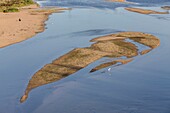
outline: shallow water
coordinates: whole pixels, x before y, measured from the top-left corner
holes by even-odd
[[[122,8],[118,8],[115,10],[92,8],[76,8],[70,11],[66,11],[63,13],[52,14],[46,24],[48,29],[30,39],[23,42],[0,49],[0,108],[0,113],[81,113],[155,113],[170,113],[170,73],[169,66],[170,62],[169,57],[170,59],[170,31],[169,33],[170,25],[170,15],[144,15],[126,11]],[[25,103],[21,104],[20,105],[19,100],[23,93],[29,80],[33,74],[46,64],[73,49],[79,47],[86,47],[91,44],[89,40],[96,37],[112,33],[118,32],[121,31],[138,31],[152,34],[158,37],[161,41],[161,45],[146,55],[136,57],[135,60],[125,65],[117,67],[111,67],[111,71],[109,72],[105,69],[89,74],[90,69],[98,64],[98,62],[102,62],[103,60],[98,61],[72,75],[57,82],[34,89]]]

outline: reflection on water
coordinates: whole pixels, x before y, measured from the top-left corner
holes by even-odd
[[[73,33],[70,35],[71,37],[80,36],[95,36],[96,34],[101,35],[106,34],[110,34],[114,32],[122,32],[117,30],[111,29],[94,29],[96,30],[91,30],[81,31]]]
[[[138,32],[121,32],[119,33],[110,35],[96,38],[91,40],[92,41],[96,42],[89,47],[83,48],[79,48],[75,49],[55,60],[51,63],[46,65],[40,70],[36,73],[33,76],[29,82],[29,83],[25,91],[25,93],[21,98],[20,102],[24,102],[27,98],[30,91],[35,88],[40,86],[54,82],[59,80],[76,72],[90,64],[104,57],[118,58],[125,57],[130,58],[138,55],[138,53],[141,53],[141,55],[145,54],[149,52],[160,44],[159,39],[150,34],[146,34]],[[124,64],[125,64],[132,61],[132,59],[120,59],[110,62],[104,63],[92,69],[90,72],[93,72],[109,66],[115,65],[119,63]],[[127,42],[128,40],[126,39],[134,40],[134,41],[144,45],[150,47],[150,49],[148,49],[140,51],[136,44],[130,43],[132,42]],[[141,52],[136,52],[139,51]]]

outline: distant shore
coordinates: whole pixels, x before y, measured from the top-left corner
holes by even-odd
[[[32,37],[38,33],[44,31],[45,22],[48,18],[49,15],[54,12],[59,12],[63,10],[65,10],[65,8],[41,8],[36,4],[32,4],[34,5],[24,6],[26,7],[21,7],[19,12],[10,13],[6,13],[0,12],[0,27],[1,25],[0,32],[0,48],[5,47],[9,45],[17,43],[25,40]]]

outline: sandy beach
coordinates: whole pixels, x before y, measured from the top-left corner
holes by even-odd
[[[35,4],[34,5],[26,6],[21,8],[20,11],[21,12],[9,13],[4,13],[0,12],[0,26],[2,26],[0,29],[0,48],[16,43],[20,42],[32,37],[38,33],[44,31],[44,26],[45,26],[44,22],[48,19],[48,17],[51,13],[56,12],[63,10],[65,9],[63,8],[57,8],[53,9],[49,8],[39,8],[39,6]]]

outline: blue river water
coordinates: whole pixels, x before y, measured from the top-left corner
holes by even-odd
[[[51,6],[70,7],[74,9],[61,13],[57,13],[50,15],[49,19],[46,23],[46,30],[43,32],[38,34],[32,38],[20,43],[19,43],[0,49],[0,113],[170,113],[170,71],[169,67],[170,63],[170,31],[169,33],[170,25],[170,14],[160,15],[144,15],[126,11],[123,7],[130,6],[143,7],[152,9],[161,10],[160,6],[170,4],[169,0],[150,0],[149,4],[146,0],[140,0],[140,3],[136,4],[110,3],[99,0],[90,1],[90,0],[50,0],[48,1],[39,1],[37,2],[43,6]],[[89,74],[89,70],[97,65],[99,61],[92,63],[87,67],[57,82],[39,87],[33,90],[30,94],[27,101],[24,103],[19,103],[19,99],[23,94],[32,75],[46,64],[73,49],[79,47],[86,47],[91,44],[89,40],[96,37],[114,33],[120,31],[138,31],[152,34],[158,37],[161,41],[161,45],[146,55],[136,57],[134,61],[118,67],[111,67],[111,71],[107,73],[107,69],[103,69],[94,73]],[[138,0],[128,0],[131,2],[138,2]]]
[[[69,7],[91,7],[103,9],[109,8],[107,9],[113,9],[119,7],[136,6],[148,6],[165,5],[169,5],[170,3],[170,1],[168,0],[128,0],[126,1],[131,2],[134,4],[119,3],[107,2],[104,0],[35,0],[40,4],[42,5],[40,6],[52,6]]]

